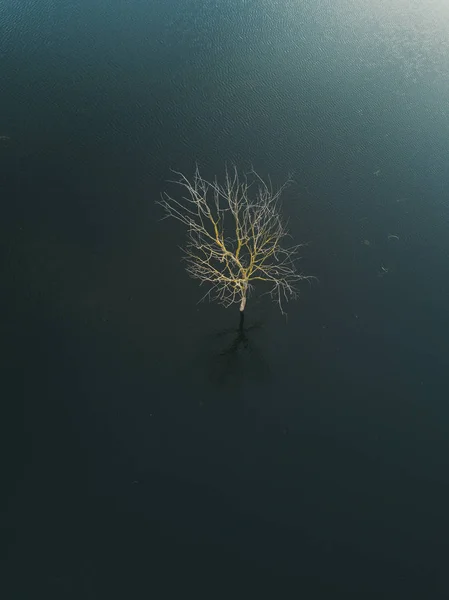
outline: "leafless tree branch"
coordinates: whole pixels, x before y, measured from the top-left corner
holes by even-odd
[[[171,217],[183,223],[187,228],[187,241],[183,249],[186,269],[190,276],[209,286],[204,298],[218,301],[226,307],[234,303],[240,303],[240,311],[244,310],[248,296],[253,288],[252,282],[265,282],[271,286],[268,292],[277,303],[284,315],[284,302],[297,297],[297,285],[300,280],[311,279],[295,270],[300,245],[283,246],[284,239],[290,237],[286,224],[281,217],[280,197],[289,180],[277,190],[273,189],[271,182],[266,183],[253,169],[241,179],[235,166],[232,171],[226,170],[224,184],[219,184],[216,178],[211,182],[203,179],[197,166],[192,181],[181,173],[173,171],[179,178],[174,182],[182,186],[184,195],[178,200],[164,193],[158,203],[163,207],[166,217]]]

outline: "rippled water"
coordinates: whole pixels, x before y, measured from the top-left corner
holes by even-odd
[[[7,533],[11,573],[25,588],[62,598],[180,594],[183,577],[212,590],[211,597],[258,593],[271,584],[297,590],[310,599],[358,592],[361,597],[447,597],[443,541],[447,537],[448,443],[447,373],[448,359],[448,184],[449,10],[445,2],[248,0],[91,0],[6,0],[0,4],[0,176],[2,199],[1,233],[6,267],[3,293],[5,390],[10,455]],[[300,300],[289,305],[287,321],[268,300],[253,296],[248,304],[245,335],[238,332],[238,310],[196,303],[204,292],[184,273],[179,250],[184,233],[179,223],[164,221],[155,200],[170,187],[171,168],[191,175],[197,162],[206,177],[223,176],[225,162],[256,170],[279,186],[291,173],[296,183],[284,193],[284,211],[296,242],[305,242],[301,268],[319,281],[303,285]]]

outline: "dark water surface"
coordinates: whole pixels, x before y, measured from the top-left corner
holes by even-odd
[[[4,516],[5,598],[256,598],[448,598],[449,414],[448,402],[449,328],[449,7],[445,1],[370,0],[3,0],[0,5],[0,148],[2,283]],[[167,189],[172,167],[190,175],[197,161],[206,177],[223,174],[225,161],[256,170],[280,185],[292,171],[296,183],[284,193],[284,209],[296,242],[307,242],[300,267],[320,281],[303,285],[300,301],[288,305],[288,322],[266,298],[253,297],[248,304],[245,338],[238,338],[238,309],[196,303],[204,292],[185,273],[179,259],[184,233],[180,224],[163,220],[155,200]]]

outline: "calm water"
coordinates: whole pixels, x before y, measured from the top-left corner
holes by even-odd
[[[359,598],[448,598],[449,414],[448,401],[449,215],[449,8],[444,1],[348,0],[3,0],[0,6],[0,118],[1,236],[3,251],[2,334],[6,504],[4,531],[8,598],[180,598],[191,591],[208,598],[248,597]],[[303,287],[299,302],[289,304],[287,322],[267,299],[253,297],[248,304],[245,339],[237,338],[238,309],[196,303],[204,292],[185,273],[179,259],[184,230],[175,222],[164,221],[155,200],[170,187],[171,167],[190,175],[197,161],[206,177],[222,176],[226,160],[281,184],[292,172],[295,182],[284,194],[284,209],[296,242],[306,242],[300,267],[319,281]]]

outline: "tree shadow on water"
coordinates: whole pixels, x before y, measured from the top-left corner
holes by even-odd
[[[237,386],[250,380],[262,381],[267,379],[269,372],[269,366],[255,341],[256,333],[263,328],[263,323],[258,321],[245,328],[244,315],[241,313],[238,328],[227,328],[213,334],[214,346],[214,351],[209,354],[208,362],[210,378],[212,382],[221,386]],[[215,342],[219,342],[219,349],[215,347]]]

